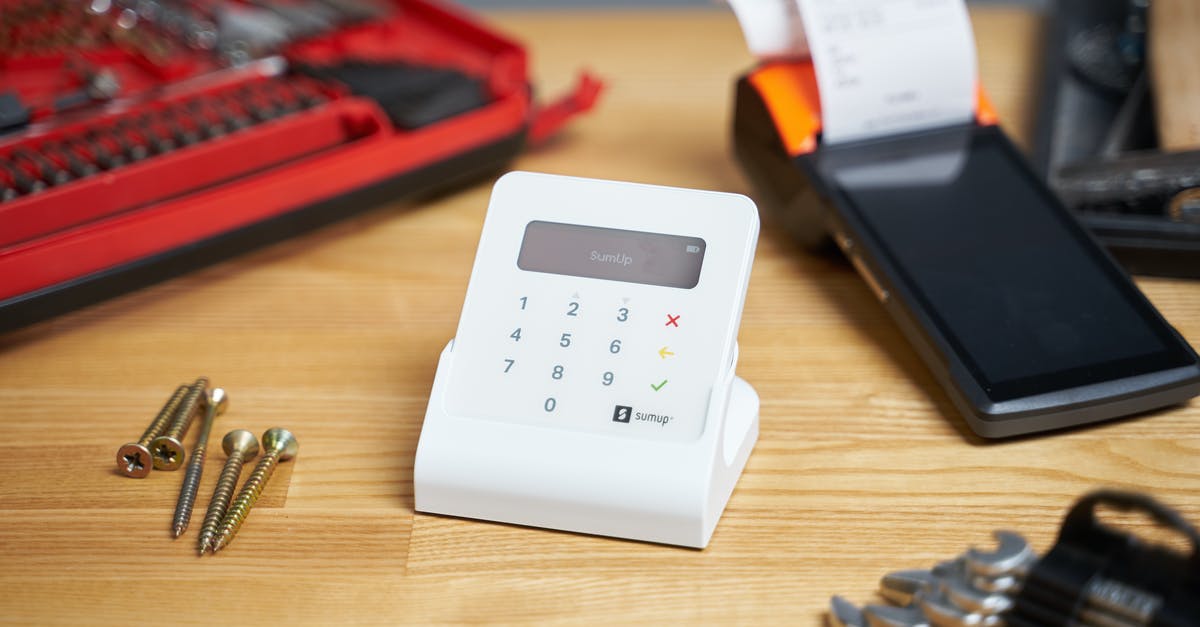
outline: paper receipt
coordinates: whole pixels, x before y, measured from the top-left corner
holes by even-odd
[[[798,4],[793,0],[728,0],[738,20],[750,51],[760,59],[782,58],[808,56],[808,50]]]
[[[976,100],[976,54],[970,20],[963,0],[792,0],[799,4],[820,91],[823,125],[823,142],[830,144],[968,122],[974,115]]]

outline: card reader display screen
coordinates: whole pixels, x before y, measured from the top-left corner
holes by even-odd
[[[706,246],[702,238],[537,221],[527,224],[516,265],[522,270],[687,289],[694,288],[698,283]]]
[[[838,164],[831,176],[882,250],[884,264],[891,267],[995,402],[1142,374],[1189,363],[1191,359],[1145,300],[1101,252],[1043,186],[1035,183],[1017,154],[995,129],[960,134],[957,148],[938,154],[925,139],[921,149],[875,156],[871,161]]]

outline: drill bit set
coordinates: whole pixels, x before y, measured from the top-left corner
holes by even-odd
[[[216,417],[224,413],[228,406],[228,395],[223,388],[209,389],[209,380],[201,376],[192,383],[178,386],[137,442],[127,443],[118,449],[116,459],[118,472],[129,477],[144,478],[153,470],[178,470],[187,460],[187,467],[172,520],[172,534],[177,538],[184,534],[189,524],[203,472],[210,432]],[[198,540],[199,555],[210,551],[214,553],[226,547],[237,533],[279,463],[294,458],[298,451],[298,441],[288,430],[273,427],[263,434],[262,443],[263,454],[235,498],[234,493],[244,463],[259,454],[260,447],[252,432],[236,428],[225,435],[222,445],[227,457],[205,515]],[[190,456],[186,455],[182,442],[200,409],[204,412],[199,435]]]
[[[258,125],[315,108],[331,100],[329,89],[297,74],[254,78],[175,98],[143,102],[126,108],[116,114],[76,124],[68,124],[24,141],[13,142],[0,150],[0,203],[10,202],[117,169],[173,154],[183,149],[207,144],[235,133],[252,133]],[[173,189],[161,189],[159,193],[183,193],[210,183],[204,175],[179,181]],[[299,154],[281,153],[264,162],[253,163],[253,167],[265,167],[326,146],[305,146]],[[95,212],[93,218],[128,208],[130,203],[112,205],[107,211]]]
[[[156,66],[167,66],[188,51],[212,53],[231,65],[275,52],[291,41],[331,31],[341,26],[387,17],[393,11],[389,5],[365,0],[181,0],[9,0],[1,4],[6,18],[0,21],[0,57],[40,56],[70,51],[90,51],[114,45]]]
[[[837,595],[831,600],[830,623],[836,627],[1190,627],[1200,626],[1200,534],[1174,511],[1145,495],[1101,490],[1083,497],[1066,516],[1056,545],[1040,559],[1021,535],[1008,531],[994,532],[998,545],[994,551],[969,550],[957,558],[940,563],[929,570],[904,570],[882,577],[880,595],[892,604],[858,607]],[[1099,523],[1094,516],[1097,505],[1149,514],[1158,524],[1183,535],[1191,545],[1191,555],[1185,555]]]

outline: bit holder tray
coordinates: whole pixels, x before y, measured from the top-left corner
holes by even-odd
[[[0,332],[24,326],[346,218],[386,201],[445,189],[497,171],[530,141],[551,134],[573,114],[590,108],[601,87],[586,77],[571,98],[544,120],[532,99],[525,48],[455,7],[422,0],[386,0],[371,18],[349,20],[289,42],[273,55],[226,68],[213,52],[182,45],[159,47],[136,29],[109,25],[86,4],[0,0],[0,10],[13,13],[10,37],[0,43],[0,305]],[[386,90],[363,94],[350,86],[363,72],[387,70]],[[44,37],[44,26],[59,18],[43,12],[60,10],[79,38]],[[106,102],[85,93],[99,75],[115,91]]]

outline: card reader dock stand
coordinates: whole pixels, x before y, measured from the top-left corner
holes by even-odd
[[[750,200],[740,195],[518,172],[501,177],[493,192],[456,336],[441,353],[413,466],[416,511],[699,548],[706,547],[758,436],[759,399],[752,386],[734,374],[738,359],[736,338],[758,235],[758,210]]]
[[[759,429],[759,399],[752,386],[734,374],[734,363],[713,391],[707,428],[701,439],[685,444],[622,440],[586,433],[549,432],[541,429],[452,416],[436,401],[446,394],[448,370],[454,357],[452,341],[441,354],[417,453],[414,478],[417,511],[698,548],[705,548],[756,442]]]
[[[995,114],[979,90],[974,121],[850,142],[823,144],[820,92],[811,60],[766,62],[737,82],[734,124],[735,153],[757,192],[760,205],[778,226],[807,248],[819,248],[831,237],[854,265],[976,434],[991,439],[1059,429],[1135,414],[1184,402],[1200,393],[1200,364],[1195,353],[1052,193],[998,127]]]

